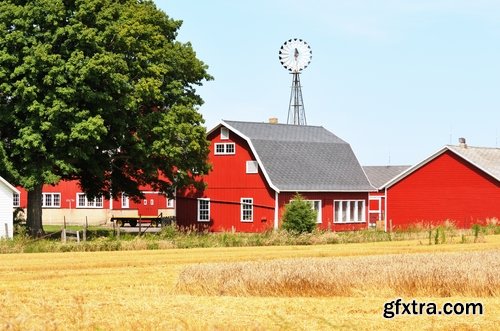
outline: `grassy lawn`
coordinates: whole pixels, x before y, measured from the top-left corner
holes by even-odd
[[[29,330],[108,330],[112,329],[159,330],[171,329],[188,330],[247,330],[322,330],[326,329],[365,330],[374,329],[397,330],[495,330],[500,320],[500,299],[497,295],[481,297],[443,297],[437,296],[415,297],[420,302],[481,302],[485,308],[484,315],[423,316],[405,315],[385,320],[382,315],[384,303],[397,298],[391,294],[384,294],[376,289],[364,289],[365,293],[356,293],[350,296],[308,297],[293,296],[281,297],[202,295],[181,294],[175,290],[179,275],[188,267],[202,263],[224,263],[299,258],[341,258],[356,259],[374,255],[456,252],[464,253],[482,251],[497,252],[500,248],[500,235],[488,235],[482,243],[426,245],[419,240],[333,245],[177,249],[142,251],[87,252],[20,254],[5,254],[0,256],[0,329]],[[401,295],[406,303],[414,297]],[[475,270],[462,270],[467,274]]]

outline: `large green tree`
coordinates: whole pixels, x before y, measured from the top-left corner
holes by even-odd
[[[177,41],[177,32],[182,22],[170,18],[151,1],[145,0],[1,0],[0,5],[0,170],[2,174],[28,190],[28,205],[27,220],[32,236],[42,233],[42,184],[55,184],[62,180],[76,179],[89,197],[103,196],[108,197],[124,192],[131,196],[140,197],[139,185],[148,184],[170,196],[177,187],[196,184],[196,174],[205,174],[209,169],[207,162],[208,147],[202,117],[196,109],[203,103],[195,88],[205,80],[210,80],[206,65],[198,59],[190,44]]]

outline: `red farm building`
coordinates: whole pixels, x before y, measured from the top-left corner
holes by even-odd
[[[77,180],[72,181],[62,181],[56,185],[44,185],[42,191],[42,218],[43,224],[61,224],[65,222],[68,224],[105,224],[114,218],[119,219],[123,223],[128,223],[135,225],[138,219],[150,220],[156,218],[160,215],[163,217],[171,217],[175,215],[175,201],[158,192],[153,191],[148,187],[142,187],[141,190],[145,198],[139,201],[134,201],[125,195],[120,195],[118,199],[108,200],[101,197],[91,200],[86,197],[85,193],[81,190]],[[24,188],[18,187],[20,193],[14,194],[14,207],[20,207],[26,210],[27,204],[27,193]]]
[[[322,127],[229,121],[223,121],[207,133],[207,139],[211,142],[209,160],[212,165],[212,171],[203,178],[206,188],[202,191],[194,189],[178,192],[176,213],[177,223],[182,226],[193,226],[197,228],[206,228],[212,231],[229,231],[256,232],[279,228],[284,206],[299,192],[318,213],[318,227],[337,231],[363,229],[368,228],[368,204],[369,192],[374,191],[349,144]]]
[[[500,219],[500,148],[468,147],[463,139],[459,146],[448,145],[416,165],[405,170],[388,181],[378,187],[382,200],[386,231],[391,226],[395,228],[404,228],[417,225],[437,225],[452,221],[458,228],[469,228],[476,223],[485,223],[489,219]]]

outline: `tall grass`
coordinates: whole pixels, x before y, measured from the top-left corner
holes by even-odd
[[[398,255],[370,256],[355,258],[315,258],[231,263],[203,264],[188,266],[180,274],[175,289],[178,293],[195,295],[266,296],[290,297],[301,296],[311,297],[326,296],[364,296],[368,293],[376,293],[393,296],[425,296],[440,297],[459,296],[482,297],[500,297],[500,250],[480,252]]]
[[[500,234],[500,227],[495,219],[484,226],[475,224],[471,230],[458,230],[451,225],[426,228],[418,227],[390,232],[379,231],[373,229],[345,232],[317,231],[297,235],[282,230],[259,233],[242,233],[226,232],[218,233],[200,232],[190,228],[180,228],[175,225],[166,226],[157,234],[144,234],[140,236],[132,234],[123,233],[117,238],[109,228],[97,228],[87,231],[87,242],[73,242],[61,243],[59,232],[45,239],[33,239],[22,233],[16,235],[13,240],[0,240],[0,253],[68,252],[131,250],[143,250],[177,248],[232,247],[268,246],[337,244],[413,240],[419,240],[420,244],[469,243],[483,242],[485,234]]]

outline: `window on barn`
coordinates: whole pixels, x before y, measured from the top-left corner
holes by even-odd
[[[122,193],[121,203],[121,207],[124,208],[129,208],[129,198],[127,194]]]
[[[241,221],[244,222],[253,222],[253,198],[241,198],[240,203],[241,201]]]
[[[246,161],[246,173],[249,174],[253,174],[258,173],[258,162],[256,161]]]
[[[199,199],[198,200],[198,206],[197,211],[198,209],[197,217],[199,222],[209,222],[210,220],[210,199],[205,198],[201,198]]]
[[[60,206],[61,194],[59,193],[42,193],[42,207],[47,208],[59,208]]]
[[[334,223],[346,223],[365,222],[365,200],[335,200],[334,203],[335,212],[334,215]]]
[[[102,208],[103,206],[103,199],[101,195],[101,197],[97,197],[93,199],[88,199],[85,193],[77,193],[77,208]]]
[[[229,139],[229,130],[227,128],[223,127],[221,127],[220,135],[220,139],[222,140],[226,140]]]
[[[235,143],[216,143],[215,145],[215,149],[214,154],[217,155],[230,155],[235,154]]]
[[[167,202],[167,208],[174,208],[174,199],[168,199]]]
[[[321,204],[321,200],[305,200],[310,204],[311,208],[311,209],[315,210],[317,214],[316,223],[322,223],[322,219]]]
[[[13,193],[13,206],[16,207],[20,207],[20,194],[18,193]]]

